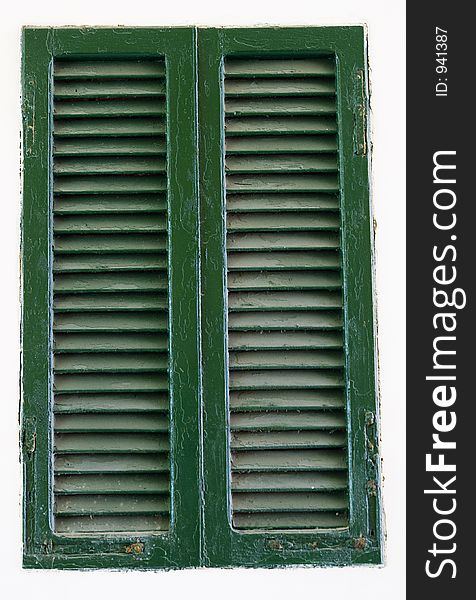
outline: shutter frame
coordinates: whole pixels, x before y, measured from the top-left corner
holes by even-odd
[[[36,568],[173,568],[199,565],[200,531],[196,524],[200,519],[199,454],[199,362],[197,289],[198,225],[195,108],[195,30],[191,28],[132,28],[104,29],[74,28],[26,28],[23,32],[23,211],[22,268],[23,290],[22,365],[22,436],[24,480],[24,566]],[[171,527],[164,533],[140,533],[71,535],[54,533],[52,525],[51,466],[52,447],[51,424],[51,318],[50,299],[52,268],[50,247],[52,238],[51,105],[52,64],[55,59],[76,58],[84,61],[85,57],[162,59],[166,61],[168,142],[169,161],[176,167],[168,171],[169,207],[168,221],[169,255],[169,300],[171,339],[169,347],[171,407]],[[173,425],[179,414],[189,422],[187,432]],[[184,171],[189,175],[185,182],[181,176]],[[188,374],[185,379],[179,374],[184,371]]]
[[[369,159],[366,146],[367,125],[364,118],[368,110],[366,48],[366,35],[363,26],[299,28],[199,29],[199,110],[200,194],[202,238],[202,310],[204,431],[213,431],[215,435],[205,437],[204,456],[205,497],[204,502],[204,527],[206,555],[210,566],[283,566],[293,564],[344,565],[363,563],[382,564],[377,414],[378,410],[375,365],[376,350],[374,337],[372,223],[369,200]],[[322,54],[335,54],[337,66],[337,102],[340,172],[345,348],[349,482],[349,527],[343,530],[297,531],[249,530],[245,532],[232,529],[232,518],[227,351],[226,268],[224,254],[226,232],[224,146],[223,66],[226,58],[240,59],[314,57]]]

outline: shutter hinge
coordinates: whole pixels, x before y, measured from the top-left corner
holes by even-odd
[[[364,156],[367,154],[367,116],[366,87],[365,74],[363,69],[357,69],[354,73],[354,87],[353,110],[353,118],[354,122],[353,131],[353,138],[354,154]]]
[[[30,457],[35,452],[36,448],[36,419],[29,418],[25,420],[23,426],[22,445],[22,449],[25,456]]]

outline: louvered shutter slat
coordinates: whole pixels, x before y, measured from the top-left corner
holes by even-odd
[[[165,69],[162,61],[142,60],[78,61],[55,61],[54,72],[53,246],[54,470],[54,526],[59,533],[103,533],[153,531],[168,529],[169,502],[169,465],[167,267]]]
[[[348,523],[347,443],[342,322],[342,295],[337,128],[335,97],[335,61],[331,56],[313,59],[228,59],[225,63],[225,119],[227,237],[228,339],[233,523],[237,529],[297,529],[345,527]]]

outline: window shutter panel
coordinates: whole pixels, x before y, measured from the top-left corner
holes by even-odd
[[[24,333],[24,412],[35,425],[36,448],[25,464],[25,482],[32,501],[26,504],[25,559],[26,566],[93,567],[164,567],[199,565],[199,485],[197,269],[197,233],[194,31],[186,28],[174,30],[145,29],[95,30],[25,30],[24,95],[33,94],[30,109],[35,119],[35,138],[28,139],[30,130],[25,126],[26,149],[24,209],[25,305],[29,311],[37,303],[43,349],[28,349],[35,323],[26,315]],[[34,383],[40,394],[29,388],[35,362],[48,358],[49,363]],[[45,176],[41,185],[30,176],[35,167]],[[41,249],[41,266],[31,250],[35,245]],[[39,299],[37,282],[48,293]],[[34,219],[41,220],[41,231],[34,229]]]
[[[365,35],[362,27],[207,29],[199,34],[199,107],[202,249],[202,316],[204,409],[205,531],[206,555],[211,565],[270,566],[296,564],[344,564],[381,561],[378,485],[370,223],[366,130]]]

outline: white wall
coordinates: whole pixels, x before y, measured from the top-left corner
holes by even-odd
[[[252,599],[265,596],[276,600],[306,595],[311,598],[324,598],[327,591],[335,600],[366,595],[392,600],[404,598],[404,503],[405,481],[404,424],[404,376],[405,230],[404,187],[405,17],[403,0],[387,3],[377,0],[335,0],[328,2],[313,0],[291,0],[279,3],[275,0],[239,0],[235,2],[206,0],[132,1],[68,0],[7,0],[2,6],[0,45],[1,161],[0,282],[0,363],[1,367],[0,476],[1,493],[0,590],[4,597],[29,598],[55,600],[61,598],[163,598]],[[139,25],[153,26],[183,24],[235,25],[268,24],[323,25],[322,24],[368,23],[371,68],[373,141],[373,198],[377,223],[377,277],[381,390],[383,427],[384,504],[388,537],[386,566],[381,568],[258,570],[202,570],[162,573],[21,571],[20,476],[17,427],[19,363],[19,262],[20,180],[19,176],[20,86],[20,26],[25,25]]]

